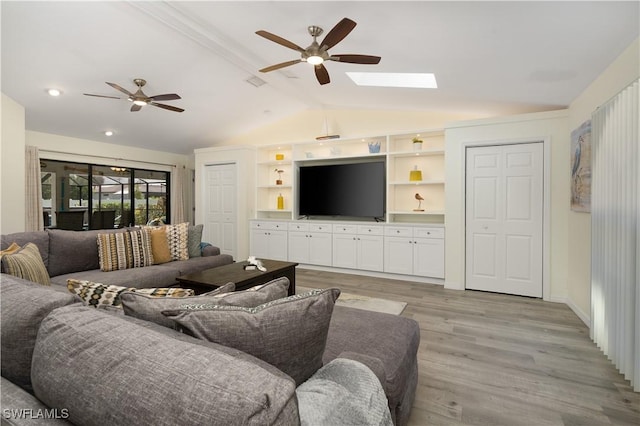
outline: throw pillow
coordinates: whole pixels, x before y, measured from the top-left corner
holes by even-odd
[[[171,260],[189,260],[188,243],[188,231],[189,223],[180,223],[182,224],[168,225],[165,228],[167,235],[171,256]]]
[[[151,237],[151,243],[153,259],[155,264],[160,264],[172,261],[171,260],[171,253],[169,247],[167,236],[166,232],[164,228],[149,228]]]
[[[18,251],[21,247],[15,242],[12,242],[11,245],[4,250],[0,250],[0,259],[5,255],[9,254],[13,254]]]
[[[188,248],[189,258],[196,257],[201,257],[201,253],[200,244],[202,239],[203,227],[203,223],[198,225],[188,227]]]
[[[301,384],[323,365],[322,358],[325,348],[329,326],[335,302],[341,292],[338,288],[323,290],[319,289],[277,300],[252,308],[206,304],[183,304],[180,309],[163,311],[164,315],[175,321],[187,332],[195,337],[232,347],[252,355],[278,368],[293,378],[297,385]]]
[[[120,301],[125,315],[152,322],[170,328],[175,328],[175,322],[163,315],[162,311],[166,310],[177,309],[187,301],[173,298],[159,298],[138,292],[132,292],[126,291],[120,294]],[[212,303],[212,297],[235,291],[235,284],[230,282],[210,292],[188,298],[190,303]]]
[[[151,234],[149,229],[140,229],[128,231],[130,237],[132,254],[132,267],[142,267],[149,266],[154,264],[151,242]]]
[[[3,271],[8,274],[44,285],[50,285],[50,278],[39,251],[38,247],[32,243],[27,243],[24,247],[19,249],[12,253],[3,255],[1,260]]]
[[[120,233],[101,233],[97,235],[97,240],[99,257],[100,269],[105,272],[131,268],[133,264],[131,244],[131,238],[128,232]]]
[[[290,283],[288,278],[284,277],[280,277],[261,285],[256,286],[245,290],[216,295],[217,300],[211,303],[219,305],[226,305],[252,308],[274,300],[281,299],[287,297]]]
[[[87,305],[95,307],[103,305],[121,306],[120,295],[126,291],[136,292],[154,297],[172,297],[179,298],[193,296],[194,292],[190,289],[174,288],[143,288],[143,289],[96,283],[85,280],[67,279],[67,287],[70,292],[78,295]]]

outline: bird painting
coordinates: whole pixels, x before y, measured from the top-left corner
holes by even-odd
[[[419,193],[415,193],[415,199],[418,200],[418,208],[416,209],[414,209],[414,211],[418,212],[422,212],[425,210],[421,208],[421,203],[424,199]]]

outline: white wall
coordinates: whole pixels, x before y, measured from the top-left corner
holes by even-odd
[[[25,136],[24,132],[25,126],[25,112],[24,108],[6,95],[2,94],[0,116],[1,114],[0,135],[0,179],[1,197],[0,220],[0,233],[5,234],[25,231],[25,225]]]
[[[640,39],[637,39],[577,98],[571,104],[569,110],[569,131],[573,130],[585,121],[590,119],[592,112],[623,89],[630,83],[640,77]],[[568,271],[568,303],[574,311],[582,313],[588,319],[584,321],[589,324],[588,318],[590,314],[591,224],[591,214],[575,212],[568,210],[568,236],[569,242]]]
[[[570,137],[567,124],[568,111],[556,111],[454,123],[445,130],[445,198],[446,254],[445,287],[455,289],[464,289],[465,276],[464,214],[465,183],[464,179],[465,161],[464,144],[530,140],[531,142],[548,140],[550,149],[550,216],[549,255],[551,260],[548,266],[549,286],[549,293],[544,295],[544,300],[565,301],[567,296],[567,260],[568,256],[567,209],[570,191],[568,174]]]

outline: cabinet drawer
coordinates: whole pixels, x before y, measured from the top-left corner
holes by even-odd
[[[444,228],[414,228],[414,237],[419,238],[425,238],[444,239]]]
[[[308,231],[310,227],[308,223],[289,223],[288,226],[288,230],[293,231]]]
[[[361,235],[383,235],[384,231],[384,228],[380,226],[368,226],[362,225],[358,227],[358,234]]]
[[[413,228],[409,227],[386,227],[385,230],[385,235],[390,236],[411,237],[413,236]]]
[[[287,230],[287,222],[265,221],[261,221],[259,222],[252,222],[251,224],[251,228],[253,229],[276,230]]]
[[[308,229],[312,232],[331,233],[332,231],[332,225],[330,224],[310,224]]]
[[[356,234],[357,232],[357,228],[359,228],[355,225],[340,225],[334,224],[333,227],[333,233],[340,234]]]

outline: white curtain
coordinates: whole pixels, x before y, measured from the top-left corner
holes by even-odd
[[[39,153],[38,148],[34,146],[26,146],[25,159],[25,231],[33,231],[44,230],[44,223],[42,203],[41,179]]]
[[[182,223],[187,221],[185,214],[185,196],[188,190],[188,180],[186,175],[187,173],[185,166],[178,165],[172,167],[172,177],[171,175],[173,190],[173,201],[171,204],[171,221],[175,224]]]
[[[640,391],[640,183],[640,146],[639,133],[640,111],[640,84],[637,80],[592,114],[593,147],[592,156],[592,241],[591,260],[592,264],[591,291],[591,337],[632,385],[635,391]]]

